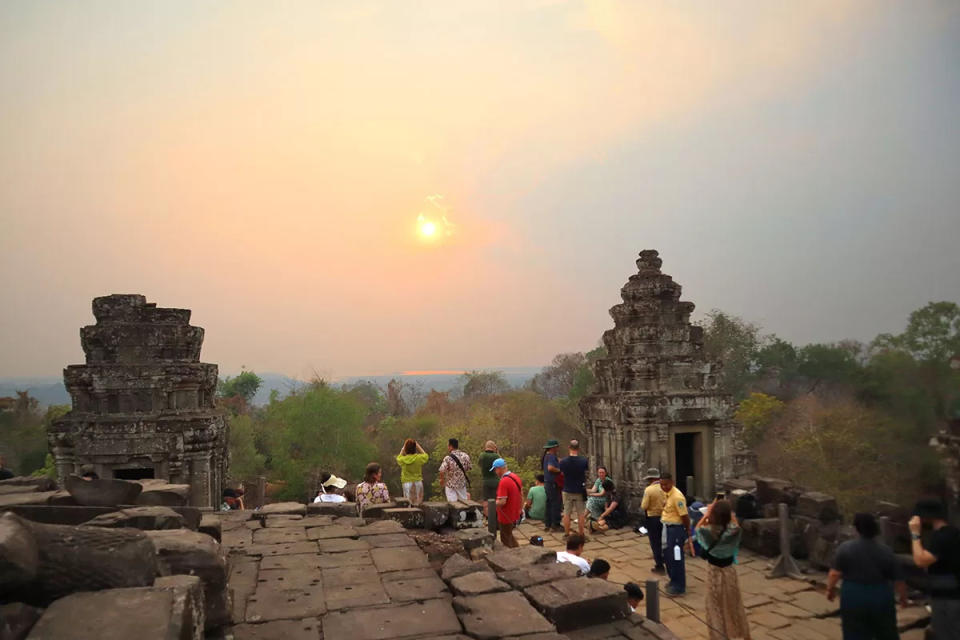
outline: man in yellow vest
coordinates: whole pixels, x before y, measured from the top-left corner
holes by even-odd
[[[676,596],[684,595],[686,584],[685,575],[684,552],[689,540],[690,520],[684,495],[674,486],[672,474],[668,473],[663,473],[660,478],[660,487],[664,494],[665,499],[661,516],[664,532],[664,557],[667,574],[670,580],[665,592],[669,595]]]
[[[663,574],[665,571],[662,543],[662,532],[661,515],[666,497],[660,486],[660,471],[656,468],[648,468],[645,478],[648,484],[644,491],[641,508],[646,513],[645,525],[655,564],[651,572]]]

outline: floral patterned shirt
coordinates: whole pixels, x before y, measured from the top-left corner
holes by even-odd
[[[450,455],[456,456],[463,467],[464,471],[469,471],[472,467],[472,463],[468,454],[460,450],[455,450],[443,458],[443,461],[437,471],[444,472],[444,480],[445,486],[453,490],[465,489],[467,485],[467,480],[465,475],[460,469],[454,461],[450,459]]]
[[[364,482],[357,485],[356,492],[356,500],[358,507],[361,511],[372,504],[380,504],[389,502],[390,498],[387,486],[381,482],[373,484]]]

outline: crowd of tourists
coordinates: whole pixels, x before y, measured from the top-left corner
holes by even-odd
[[[629,520],[641,521],[637,531],[648,537],[654,563],[650,572],[667,576],[665,593],[674,598],[686,594],[686,556],[696,556],[706,560],[706,623],[712,640],[752,637],[735,567],[743,533],[731,503],[721,491],[709,504],[689,503],[670,473],[653,468],[647,469],[640,513],[629,515],[608,470],[600,465],[589,482],[589,463],[576,439],[569,442],[561,458],[559,441],[550,439],[543,447],[540,472],[535,475],[535,483],[524,492],[522,479],[510,469],[493,441],[486,442],[478,458],[482,480],[479,497],[496,502],[497,529],[503,546],[510,548],[520,546],[513,533],[523,520],[541,522],[545,532],[564,533],[566,549],[557,553],[557,562],[574,564],[583,576],[606,580],[611,570],[610,562],[598,557],[591,562],[583,554],[589,535],[626,526]],[[839,583],[840,608],[844,640],[898,638],[895,605],[896,595],[905,603],[907,594],[902,572],[892,551],[878,540],[879,526],[871,514],[857,514],[853,522],[859,538],[841,544],[828,577],[826,597],[834,601]],[[932,598],[932,630],[934,639],[960,638],[960,529],[949,524],[944,504],[928,500],[919,502],[910,523],[915,566],[927,570]],[[363,481],[355,486],[329,473],[322,474],[316,502],[355,500],[361,513],[370,506],[391,501],[379,463],[369,463]],[[439,483],[448,502],[471,500],[469,472],[474,466],[469,454],[461,450],[457,439],[449,439],[446,454],[437,469]],[[414,506],[424,501],[423,470],[430,457],[419,443],[408,438],[397,456],[404,496]],[[623,585],[632,610],[643,600],[643,591],[636,583]],[[543,546],[542,536],[534,536],[529,543]]]

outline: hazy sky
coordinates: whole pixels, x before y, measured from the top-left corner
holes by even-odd
[[[931,300],[960,300],[960,8],[956,1],[556,2],[550,0],[459,2],[51,2],[6,0],[0,11],[0,376],[57,374],[65,364],[82,362],[78,327],[92,323],[91,298],[108,293],[141,293],[160,305],[193,309],[193,323],[207,328],[203,358],[232,373],[241,367],[303,376],[315,371],[331,376],[436,368],[476,368],[545,364],[557,352],[590,349],[613,321],[607,316],[641,249],[655,248],[700,313],[720,307],[795,342],[871,338],[880,331],[901,331],[909,312]],[[417,237],[418,215],[435,223],[433,240]]]

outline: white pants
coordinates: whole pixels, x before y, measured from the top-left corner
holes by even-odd
[[[402,483],[402,488],[404,497],[410,500],[411,504],[418,504],[422,503],[424,494],[423,482],[422,481],[410,482],[406,482]]]
[[[466,487],[458,489],[452,489],[449,487],[444,487],[446,498],[448,502],[461,501],[466,501],[470,499]]]

